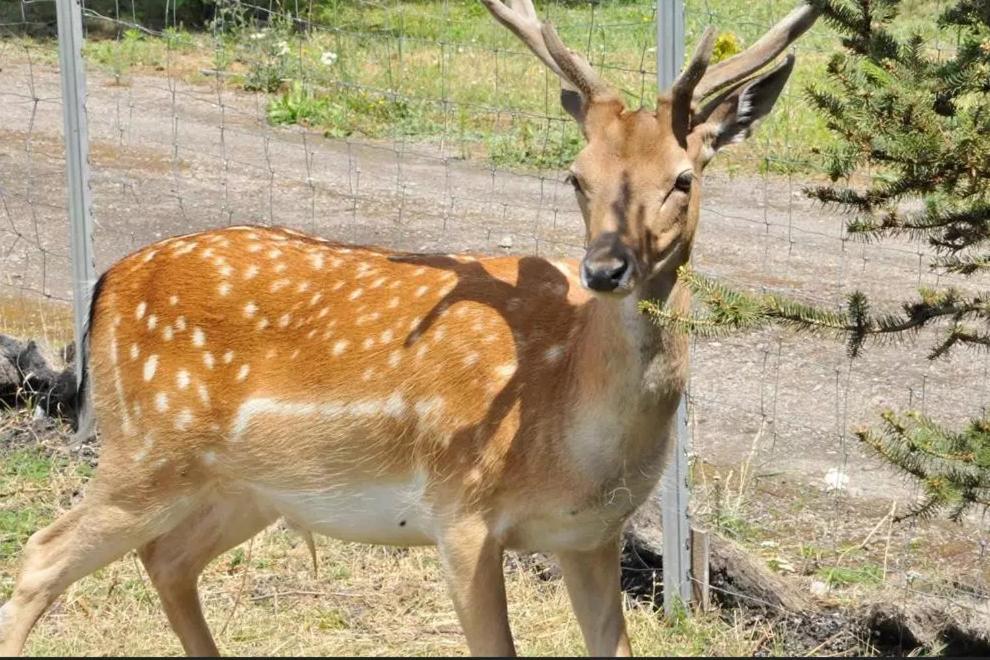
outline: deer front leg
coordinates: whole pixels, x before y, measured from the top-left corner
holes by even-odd
[[[515,656],[515,651],[509,625],[502,563],[503,549],[492,536],[484,522],[479,519],[458,520],[443,530],[438,545],[449,590],[471,654],[475,656]]]
[[[622,609],[622,597],[620,585],[620,539],[613,539],[596,549],[589,551],[570,551],[557,553],[570,599],[581,629],[589,656],[630,656],[631,652]]]

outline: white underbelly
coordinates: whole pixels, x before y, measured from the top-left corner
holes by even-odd
[[[434,533],[431,514],[423,499],[425,479],[417,478],[403,482],[380,481],[337,486],[323,490],[299,491],[261,487],[255,489],[257,497],[271,506],[291,523],[315,533],[347,541],[391,545],[429,545],[434,543]]]

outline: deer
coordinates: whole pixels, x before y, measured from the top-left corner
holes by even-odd
[[[218,655],[197,591],[199,575],[212,560],[280,520],[301,531],[362,543],[436,546],[451,598],[471,655],[515,655],[507,612],[503,559],[505,551],[539,551],[555,555],[587,649],[591,655],[630,655],[620,584],[621,537],[625,523],[653,491],[671,451],[674,419],[687,379],[689,338],[640,314],[639,301],[658,300],[675,312],[688,312],[691,297],[676,275],[690,257],[698,222],[703,170],[720,149],[746,138],[774,106],[794,66],[793,52],[766,68],[816,21],[818,10],[802,3],[743,52],[710,66],[715,30],[709,26],[672,87],[659,93],[656,108],[632,111],[581,55],[565,47],[551,23],[540,20],[531,0],[481,0],[496,20],[514,33],[561,82],[560,103],[579,125],[586,142],[567,173],[586,226],[586,250],[581,260],[520,256],[418,254],[337,242],[279,227],[239,225],[168,238],[140,249],[107,268],[93,287],[87,331],[88,356],[77,392],[81,412],[78,434],[100,429],[100,461],[81,501],[25,542],[16,588],[0,610],[0,654],[20,655],[36,621],[70,584],[135,549],[183,648],[189,655]]]

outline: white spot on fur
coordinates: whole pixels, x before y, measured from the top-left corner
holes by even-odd
[[[382,343],[386,343],[392,341],[394,334],[391,329],[387,329],[381,333],[380,340]]]
[[[341,339],[336,342],[333,347],[332,351],[334,356],[339,356],[345,352],[349,344],[348,340]]]
[[[175,422],[175,428],[179,431],[187,431],[192,426],[193,420],[193,414],[191,410],[187,408],[182,410],[177,416]]]
[[[312,267],[316,270],[321,270],[324,266],[324,258],[322,254],[317,253],[313,253],[308,255],[308,259]]]
[[[184,316],[178,316],[175,323],[177,330],[181,332],[186,330],[186,322]]]
[[[215,464],[217,460],[216,454],[213,450],[204,451],[201,457],[202,461],[205,465],[211,465]]]
[[[380,287],[387,281],[387,277],[379,277],[370,284],[370,289],[376,289]]]
[[[205,344],[205,334],[201,328],[197,327],[193,329],[192,336],[192,342],[193,346],[198,347],[203,347]]]
[[[260,269],[257,265],[253,264],[248,266],[245,270],[243,277],[245,280],[249,280],[255,277],[259,273]]]
[[[311,306],[315,306],[321,299],[323,294],[320,292],[316,292],[311,298],[309,302],[310,307]]]
[[[268,327],[270,321],[266,318],[261,318],[256,325],[257,331],[261,331]]]
[[[158,412],[163,412],[167,411],[169,406],[168,397],[167,393],[163,392],[157,392],[155,399],[155,407]]]
[[[244,313],[245,317],[250,318],[254,316],[258,308],[256,304],[252,301],[247,303],[244,308]]]
[[[563,357],[564,351],[564,347],[561,345],[553,345],[544,352],[544,357],[545,361],[551,364],[555,364]]]
[[[205,366],[209,369],[213,369],[215,363],[214,356],[209,352],[205,352],[203,355],[203,361]]]
[[[177,372],[176,377],[177,387],[181,390],[185,390],[189,386],[190,382],[190,376],[188,371],[184,369],[181,369]]]
[[[414,276],[420,276],[426,272],[426,269],[423,267],[419,267],[411,274]]]
[[[135,316],[137,320],[141,320],[144,316],[146,312],[147,308],[147,303],[143,301],[136,306]]]
[[[475,352],[471,352],[464,356],[463,362],[465,366],[472,366],[477,363],[479,359],[479,355]]]
[[[270,287],[270,292],[276,292],[284,288],[290,284],[290,280],[286,278],[282,278],[273,282]]]
[[[173,329],[171,325],[164,327],[162,334],[164,342],[169,342],[173,339],[174,333]]]
[[[280,250],[276,248],[271,250],[267,253],[268,258],[271,259],[275,259],[279,258],[282,254],[281,250]]]
[[[236,379],[237,382],[243,382],[247,377],[250,371],[250,365],[246,364],[242,364],[237,374]]]
[[[227,350],[224,354],[222,359],[225,364],[230,364],[233,360],[234,356],[234,352],[231,350]]]
[[[130,356],[132,360],[136,360],[140,354],[140,349],[139,344],[135,343],[131,345],[130,352]]]
[[[154,376],[156,372],[158,363],[158,355],[151,355],[146,361],[143,368],[143,377],[146,382],[150,381]]]
[[[232,287],[231,287],[230,283],[226,282],[222,282],[218,287],[218,292],[221,297],[227,296],[230,292]]]
[[[414,405],[414,409],[417,415],[422,418],[437,415],[443,408],[445,403],[443,397],[436,396],[419,401]]]
[[[247,251],[250,253],[256,253],[260,252],[263,248],[262,244],[257,243],[253,243],[247,247]]]
[[[283,273],[287,268],[287,265],[283,262],[279,262],[274,268],[274,272],[277,274]]]
[[[423,296],[429,291],[429,287],[425,285],[421,285],[421,286],[417,288],[414,295],[418,298]]]
[[[397,392],[393,392],[386,400],[383,407],[383,412],[390,417],[397,418],[403,415],[407,406],[402,396]]]
[[[310,281],[302,281],[297,285],[296,290],[297,293],[304,293],[309,289],[310,285]]]
[[[371,380],[374,376],[377,370],[373,367],[369,367],[364,370],[362,376],[362,380],[367,382]]]
[[[388,364],[390,368],[395,368],[400,363],[401,359],[401,351],[397,349],[391,352],[388,360]]]
[[[286,328],[291,321],[291,314],[287,313],[280,317],[279,322],[279,326],[282,328]]]
[[[363,293],[363,288],[357,288],[349,294],[348,299],[352,301],[358,299]]]
[[[290,359],[296,359],[299,355],[301,351],[299,350],[301,349],[295,349],[291,355],[290,354]]]
[[[507,379],[512,377],[517,369],[517,365],[513,362],[498,366],[494,370],[494,372],[497,377],[501,379]]]
[[[208,388],[202,383],[197,384],[197,393],[199,398],[201,402],[204,406],[209,405],[210,400]]]
[[[149,435],[145,436],[141,449],[133,454],[133,461],[138,462],[143,461],[147,456],[154,444],[153,436]]]
[[[393,309],[398,307],[401,300],[397,297],[393,297],[389,302],[387,306],[389,309]]]
[[[373,347],[375,342],[374,338],[370,337],[366,337],[362,343],[362,350],[368,350]]]
[[[169,297],[169,302],[171,306],[175,306],[177,305],[179,301],[179,297],[177,295],[173,295]]]

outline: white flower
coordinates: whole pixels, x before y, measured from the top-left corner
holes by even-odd
[[[321,56],[321,63],[326,66],[332,66],[336,62],[338,57],[336,53],[331,51],[324,51]]]
[[[278,49],[278,55],[285,55],[289,53],[289,49],[288,45],[286,41],[281,41],[277,43]]]

